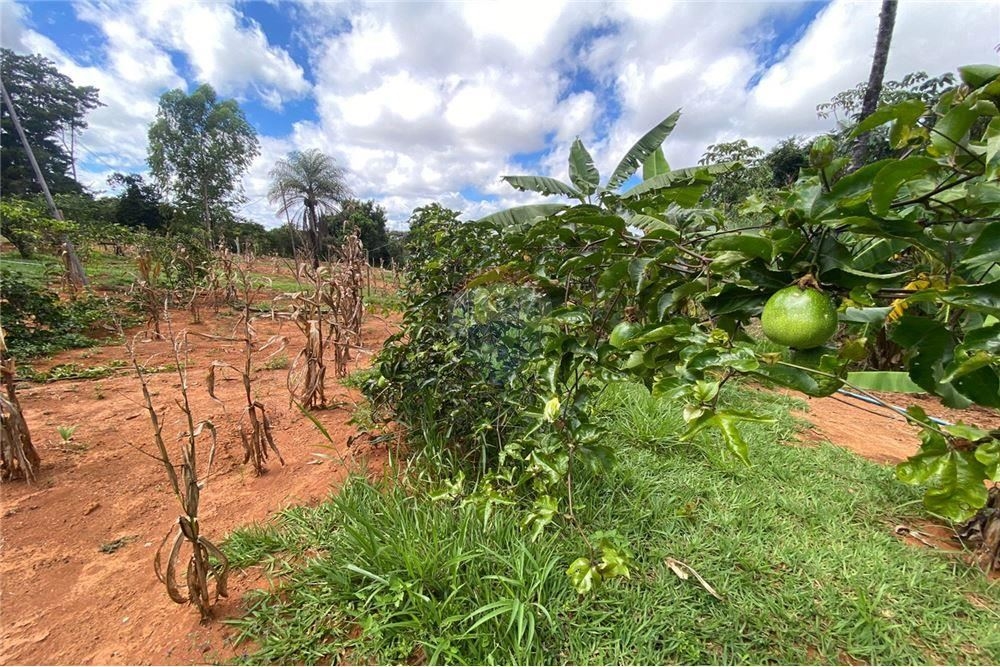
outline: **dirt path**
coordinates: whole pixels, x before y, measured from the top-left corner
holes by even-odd
[[[808,409],[801,416],[814,426],[804,434],[803,440],[807,442],[827,441],[855,452],[871,460],[886,464],[896,464],[915,454],[919,448],[918,429],[892,410],[841,394],[820,398],[810,398],[788,392],[797,398],[806,398]],[[936,398],[888,393],[874,393],[878,398],[892,405],[905,408],[917,404],[930,416],[953,423],[961,421],[990,429],[1000,428],[1000,415],[997,411],[976,407],[965,410],[946,409]]]
[[[168,489],[161,464],[140,451],[151,451],[151,430],[135,377],[124,375],[100,380],[65,381],[27,387],[19,395],[43,464],[36,484],[14,483],[0,485],[0,610],[0,664],[185,664],[223,661],[235,654],[228,640],[232,629],[221,623],[201,625],[193,606],[173,604],[152,571],[153,554],[166,533],[174,528],[180,507]],[[347,450],[347,438],[358,431],[347,422],[359,393],[337,384],[328,370],[327,399],[343,406],[315,413],[337,444],[332,448],[315,426],[288,402],[284,370],[257,370],[253,385],[274,423],[276,442],[287,464],[281,467],[273,456],[263,477],[255,476],[251,466],[242,464],[242,449],[234,427],[242,412],[241,385],[234,374],[216,382],[221,404],[207,396],[204,373],[213,359],[239,360],[240,344],[191,337],[190,394],[196,419],[211,419],[219,428],[219,447],[213,474],[201,497],[202,533],[217,543],[236,527],[264,519],[286,506],[319,502],[344,479],[347,471],[340,458],[351,455],[374,471],[380,469],[385,452],[360,445]],[[163,432],[169,445],[183,429],[180,412],[173,403],[180,382],[174,372],[151,374],[150,387],[159,406],[168,406]],[[216,606],[219,618],[239,616],[242,593],[265,583],[255,569],[232,574],[229,598]],[[363,327],[363,346],[369,351],[355,356],[351,369],[368,365],[371,354],[395,328],[394,319],[372,318]],[[61,353],[47,365],[72,362],[91,367],[126,357],[121,346]],[[274,333],[289,337],[288,356],[293,359],[302,339],[294,325],[263,321],[257,324],[262,341]],[[212,317],[206,325],[188,325],[178,313],[173,327],[228,336],[235,321],[231,316]],[[167,341],[140,343],[138,356],[150,366],[172,363]],[[70,443],[62,444],[57,427],[78,425]]]

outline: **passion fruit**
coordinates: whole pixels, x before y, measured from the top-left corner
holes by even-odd
[[[766,337],[777,344],[800,350],[805,350],[821,346],[833,336],[837,328],[837,311],[830,297],[820,291],[815,281],[810,275],[793,285],[774,293],[765,304],[761,318],[762,327]]]

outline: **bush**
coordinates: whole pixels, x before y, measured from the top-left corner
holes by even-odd
[[[13,357],[23,359],[48,354],[64,349],[93,346],[96,342],[93,336],[103,333],[98,324],[110,322],[114,315],[114,302],[93,295],[64,303],[56,292],[30,284],[15,273],[0,269],[0,308],[2,312],[7,345]]]

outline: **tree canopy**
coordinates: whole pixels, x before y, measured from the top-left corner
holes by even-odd
[[[53,192],[80,192],[82,187],[72,178],[74,133],[87,127],[86,116],[88,112],[102,105],[98,99],[98,90],[90,86],[76,86],[70,78],[57,70],[52,61],[40,55],[21,55],[3,47],[0,51],[0,78],[13,103],[22,127],[43,174]],[[13,122],[5,105],[0,105],[0,189],[6,197],[40,193],[40,186],[36,183],[28,158],[14,129]]]
[[[270,173],[272,184],[268,195],[271,203],[278,206],[278,214],[301,219],[303,228],[308,232],[314,267],[318,266],[323,254],[323,245],[328,234],[325,216],[335,212],[351,194],[345,180],[346,171],[336,163],[334,158],[317,149],[311,149],[306,151],[293,151],[284,159],[278,161]]]
[[[392,248],[388,233],[386,213],[385,209],[373,200],[361,201],[352,199],[345,202],[340,211],[326,220],[332,241],[339,245],[354,228],[358,230],[369,261],[372,265],[388,265],[392,256]]]
[[[209,245],[215,241],[215,221],[231,217],[233,207],[244,200],[241,178],[260,151],[256,130],[250,125],[235,99],[219,100],[214,89],[209,84],[203,84],[189,95],[179,89],[168,91],[161,96],[156,117],[149,130],[148,162],[152,173],[162,190],[170,194],[181,215],[202,222]]]

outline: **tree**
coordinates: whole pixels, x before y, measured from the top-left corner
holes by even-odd
[[[151,231],[162,231],[165,226],[165,220],[160,208],[160,197],[158,191],[152,184],[146,183],[142,176],[138,174],[130,174],[116,173],[107,179],[110,186],[123,188],[117,199],[113,216],[115,223],[130,228],[142,227]]]
[[[323,254],[322,245],[327,236],[324,215],[335,212],[351,194],[345,182],[346,173],[333,158],[314,148],[303,152],[297,151],[290,152],[287,159],[279,160],[270,173],[272,184],[268,196],[271,203],[279,207],[279,214],[290,214],[294,217],[301,216],[303,229],[308,232],[314,268],[318,267]]]
[[[171,194],[180,213],[190,219],[199,219],[205,231],[207,244],[211,246],[215,241],[213,228],[215,220],[229,214],[233,206],[244,201],[241,178],[260,151],[257,135],[235,100],[219,100],[214,89],[204,83],[189,96],[179,89],[168,91],[161,96],[156,118],[148,131],[149,145],[148,161],[152,173],[162,190]]]
[[[808,165],[808,147],[799,143],[797,137],[789,137],[779,142],[767,155],[763,160],[771,172],[771,185],[780,188],[789,186],[796,181],[802,168]]]
[[[731,162],[738,162],[740,166],[725,174],[720,175],[708,189],[705,196],[706,200],[729,211],[743,204],[750,195],[764,189],[770,184],[771,175],[763,161],[764,151],[758,147],[750,145],[745,139],[709,145],[698,164],[703,165]]]
[[[98,90],[90,86],[76,86],[69,77],[59,72],[52,61],[37,54],[25,57],[3,47],[0,51],[0,78],[15,107],[25,134],[44,176],[53,192],[78,192],[82,189],[72,176],[74,139],[76,132],[87,127],[85,117],[89,111],[102,105],[98,100]],[[0,105],[0,189],[5,197],[39,193],[41,188],[35,181],[28,158],[14,130],[12,120],[5,106]]]
[[[330,236],[334,243],[339,245],[354,229],[358,229],[364,247],[367,253],[368,262],[373,265],[384,265],[389,262],[391,256],[385,209],[372,200],[362,201],[351,199],[342,204],[341,210],[324,221],[330,231]]]
[[[861,122],[875,111],[879,102],[895,20],[897,5],[897,0],[883,0],[879,17],[879,23],[873,60],[869,78],[858,121]],[[867,136],[863,134],[857,137],[853,151],[851,169],[857,169],[864,164],[867,156]]]

